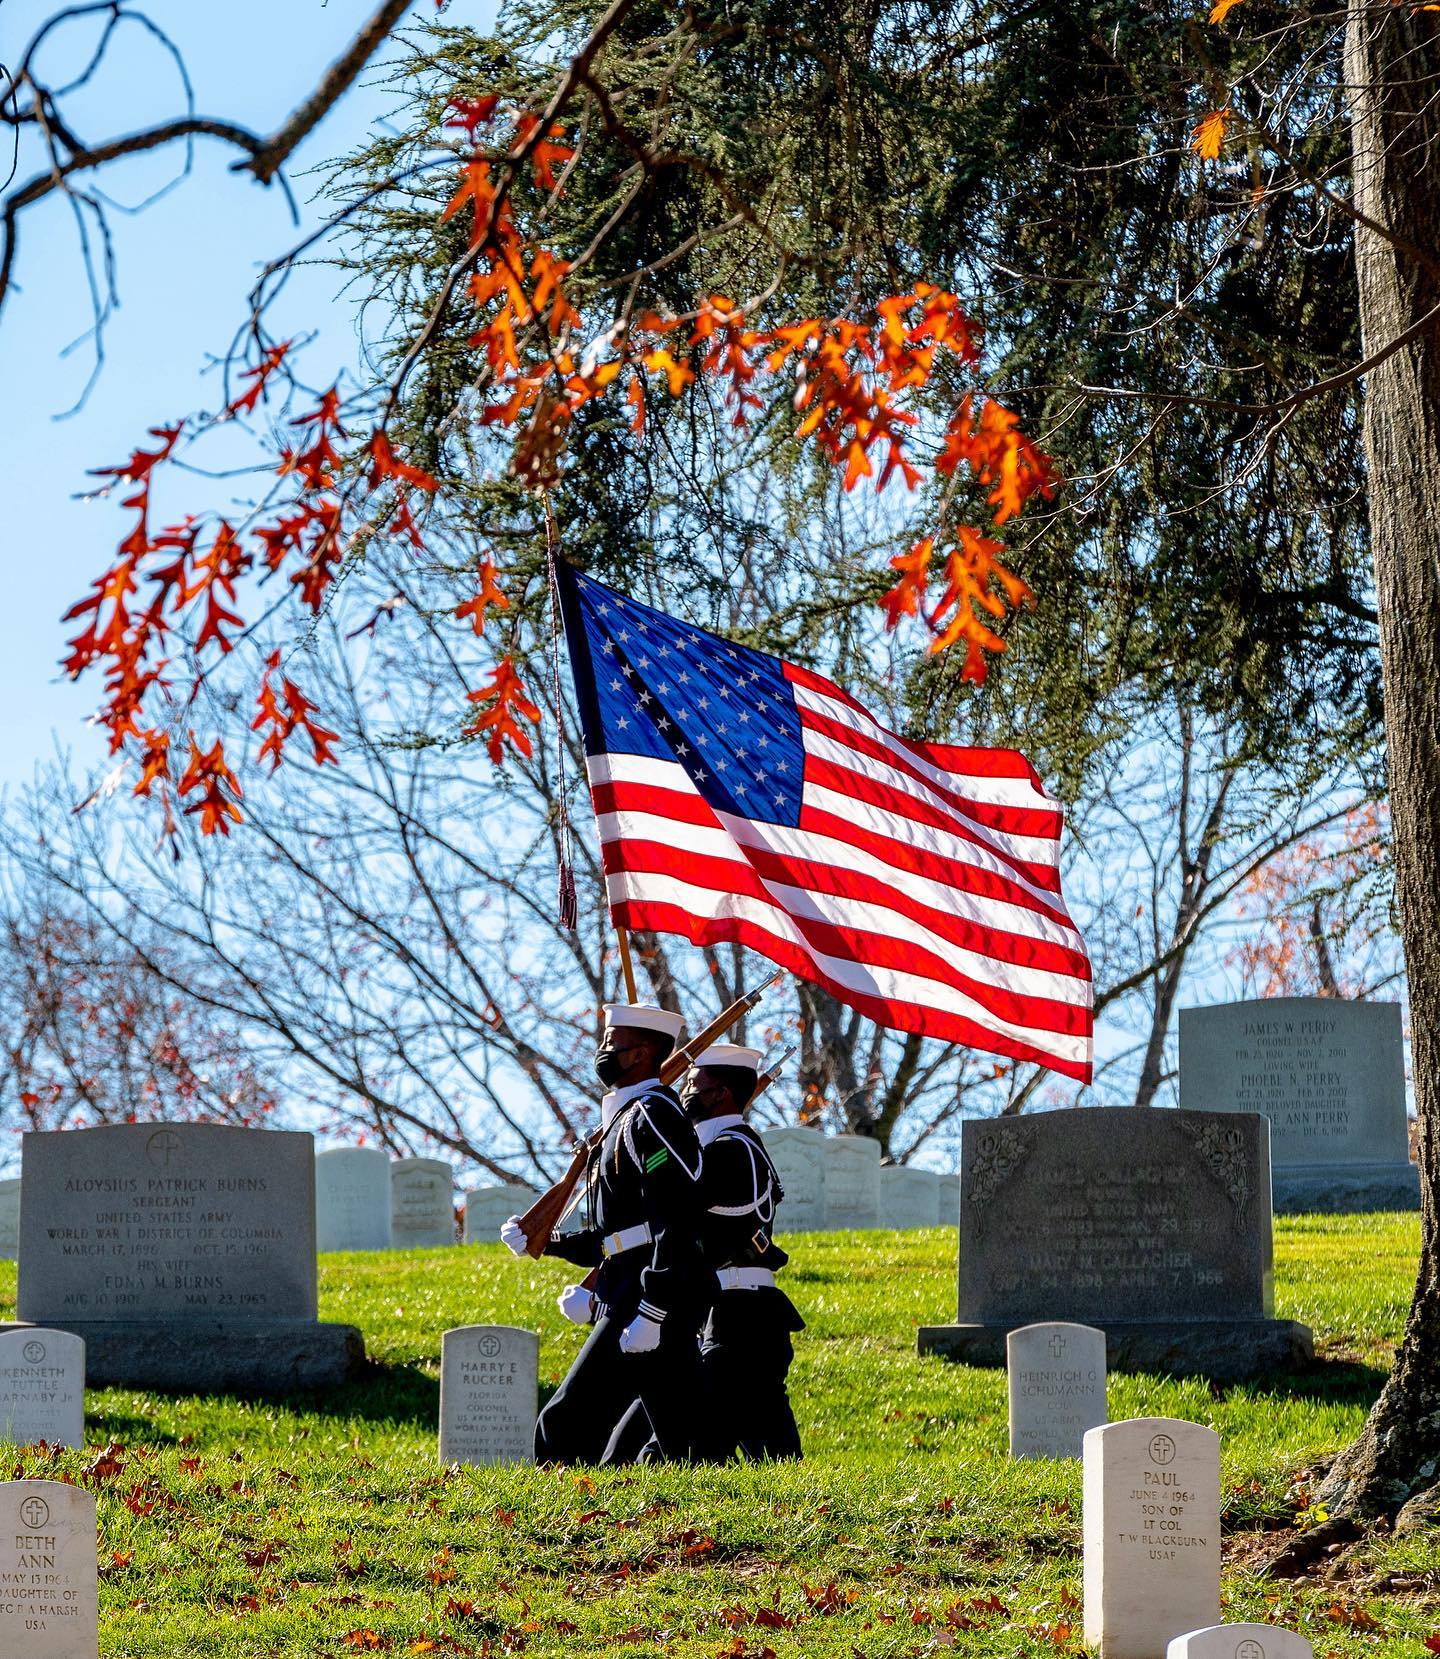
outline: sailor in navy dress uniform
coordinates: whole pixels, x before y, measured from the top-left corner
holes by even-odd
[[[612,1460],[611,1434],[637,1399],[650,1420],[649,1456],[679,1460],[695,1456],[700,1425],[694,1412],[701,1379],[695,1331],[715,1295],[715,1280],[704,1260],[699,1237],[701,1156],[695,1130],[673,1090],[658,1081],[658,1070],[681,1036],[683,1018],[656,1007],[627,1004],[607,1006],[595,1072],[611,1091],[602,1098],[602,1135],[585,1171],[591,1225],[574,1234],[552,1234],[544,1253],[599,1271],[594,1293],[577,1284],[566,1288],[559,1301],[565,1316],[594,1328],[568,1374],[539,1416],[534,1440],[537,1462],[592,1463]],[[510,1218],[500,1236],[519,1255],[526,1249],[518,1218]]]
[[[700,1190],[703,1242],[708,1261],[715,1267],[720,1288],[701,1331],[701,1365],[708,1430],[707,1455],[722,1460],[741,1450],[748,1458],[800,1458],[801,1442],[785,1384],[793,1355],[792,1337],[805,1323],[774,1277],[790,1258],[774,1243],[773,1232],[783,1189],[759,1134],[743,1118],[755,1090],[761,1055],[754,1049],[718,1043],[700,1053],[682,1085],[682,1105],[694,1122],[704,1161]]]

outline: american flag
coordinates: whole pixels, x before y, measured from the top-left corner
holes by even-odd
[[[1057,864],[1063,812],[1018,751],[914,742],[886,730],[850,695],[816,672],[731,642],[624,596],[560,562],[557,575],[612,915],[618,926],[679,934],[698,944],[736,941],[824,988],[877,1023],[1091,1079],[1093,1025],[1091,971],[1083,940],[1064,907]]]

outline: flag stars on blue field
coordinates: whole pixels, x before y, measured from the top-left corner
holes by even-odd
[[[593,707],[583,710],[587,751],[638,754],[680,764],[712,809],[736,816],[798,824],[804,753],[799,711],[779,660],[726,641],[576,577],[581,616],[595,662],[605,658],[615,670],[593,681]],[[632,655],[625,647],[637,636],[644,641],[643,654]]]

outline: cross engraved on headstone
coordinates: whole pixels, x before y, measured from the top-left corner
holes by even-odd
[[[1052,1356],[1057,1362],[1061,1359],[1067,1344],[1066,1339],[1062,1334],[1057,1332],[1052,1338],[1049,1345]]]
[[[33,1530],[43,1527],[50,1519],[50,1509],[45,1500],[37,1496],[26,1498],[20,1507],[21,1517],[25,1524]]]
[[[1268,1624],[1213,1625],[1190,1631],[1172,1639],[1166,1648],[1166,1659],[1313,1659],[1313,1651],[1309,1642],[1298,1633]]]
[[[33,1365],[41,1364],[46,1358],[46,1349],[44,1343],[33,1339],[25,1343],[23,1354],[26,1361]]]
[[[1152,1460],[1158,1465],[1163,1466],[1167,1465],[1173,1460],[1175,1453],[1175,1441],[1167,1434],[1156,1434],[1150,1441],[1149,1449]]]
[[[173,1158],[178,1155],[181,1145],[181,1138],[173,1131],[167,1129],[158,1131],[149,1138],[146,1144],[146,1155],[152,1163],[162,1168],[168,1168]]]

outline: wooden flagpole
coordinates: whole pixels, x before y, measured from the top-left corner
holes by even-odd
[[[635,1005],[638,1001],[633,966],[627,929],[617,924],[615,929],[618,941],[620,958],[628,1004]]]

